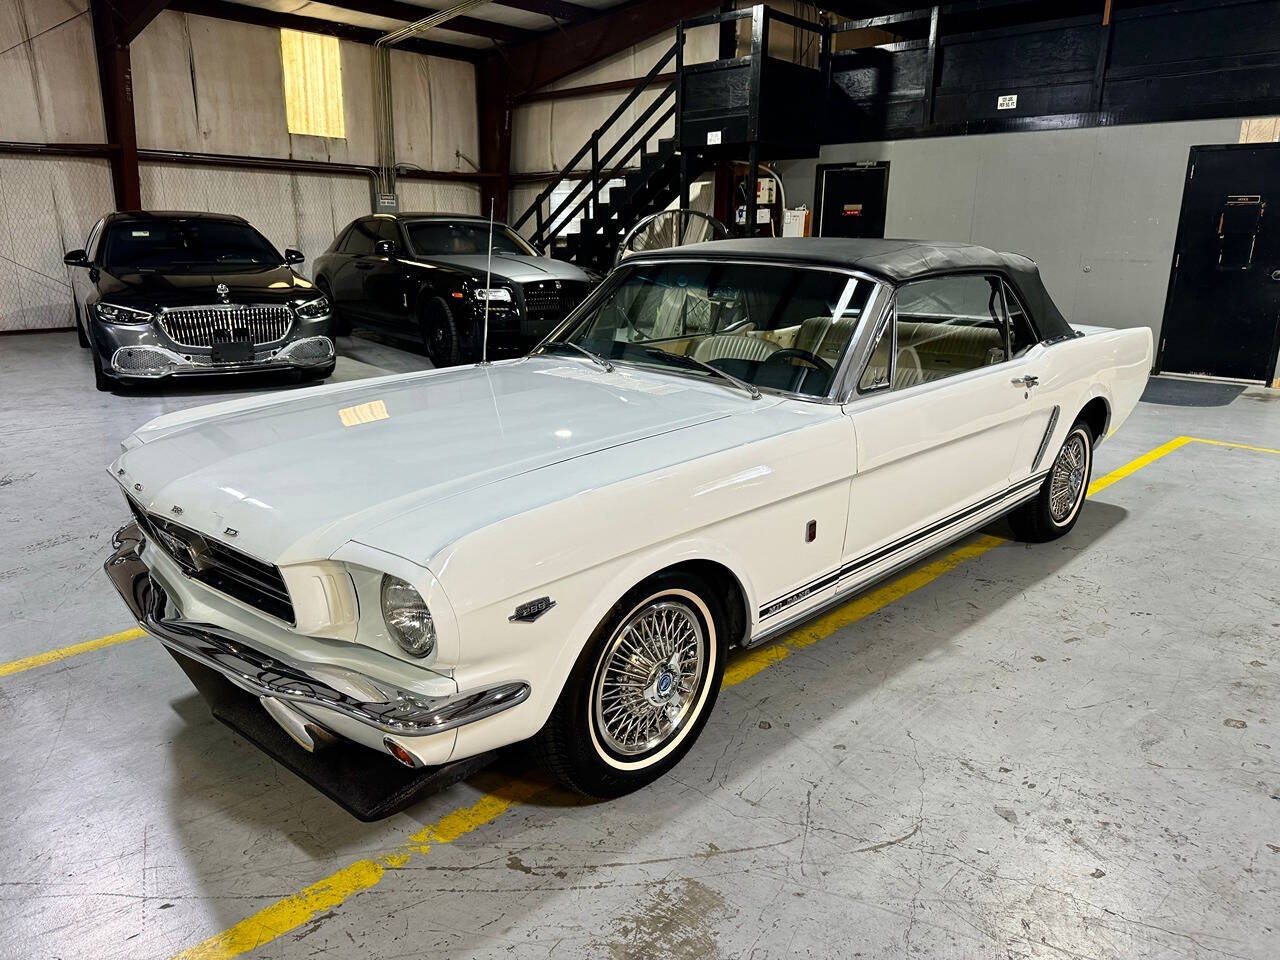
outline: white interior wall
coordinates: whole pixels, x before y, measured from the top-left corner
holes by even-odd
[[[169,11],[159,15],[133,43],[132,54],[138,139],[141,148],[367,164],[376,163],[373,99],[373,47],[341,40],[345,139],[292,135],[287,131],[279,30]],[[393,50],[392,55],[397,161],[431,170],[468,171],[479,150],[474,68],[473,64]]]
[[[890,141],[824,146],[817,163],[888,159],[890,166],[886,236],[962,241],[1025,254],[1038,262],[1048,289],[1066,316],[1074,322],[1120,327],[1149,326],[1158,338],[1191,145],[1237,142],[1241,120],[1202,121]],[[814,204],[815,160],[779,164],[791,205]]]
[[[106,136],[98,88],[97,65],[87,0],[0,0],[0,61],[0,140],[31,142],[102,142]]]

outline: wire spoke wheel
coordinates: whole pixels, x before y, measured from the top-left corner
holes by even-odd
[[[1072,515],[1082,495],[1088,464],[1088,455],[1083,438],[1077,433],[1072,433],[1064,444],[1053,466],[1049,488],[1049,505],[1050,515],[1056,523],[1063,523]]]
[[[662,599],[642,607],[620,626],[602,657],[592,692],[592,707],[596,727],[608,748],[619,755],[634,756],[657,749],[677,735],[692,715],[706,667],[707,645],[701,620],[689,606],[674,599]]]

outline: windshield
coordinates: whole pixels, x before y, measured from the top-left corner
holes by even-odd
[[[489,236],[489,224],[484,221],[409,221],[404,224],[414,253],[424,256],[469,255],[484,255],[488,252]],[[493,230],[493,249],[495,253],[525,256],[537,256],[536,252],[504,224],[495,224]]]
[[[103,267],[109,271],[176,270],[216,267],[229,268],[283,264],[283,258],[264,237],[248,224],[227,220],[158,218],[153,220],[131,220],[113,224],[108,228],[103,249]]]
[[[827,395],[875,283],[838,272],[785,266],[704,262],[624,266],[618,270],[619,279],[591,312],[585,314],[561,337],[607,359],[680,370],[701,376],[690,359],[704,362],[757,387],[815,396]]]

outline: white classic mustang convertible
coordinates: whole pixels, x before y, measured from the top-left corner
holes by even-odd
[[[105,567],[142,626],[165,645],[192,677],[217,676],[276,732],[276,723],[307,751],[332,743],[393,768],[436,768],[522,741],[564,782],[589,796],[613,797],[655,780],[692,746],[715,703],[730,648],[757,645],[1006,512],[1020,538],[1042,542],[1069,532],[1083,505],[1094,449],[1135,407],[1153,359],[1149,329],[1071,328],[1048,297],[1033,261],[975,246],[901,241],[784,239],[713,242],[629,258],[528,358],[402,375],[219,403],[159,417],[130,435],[112,469],[134,515]]]

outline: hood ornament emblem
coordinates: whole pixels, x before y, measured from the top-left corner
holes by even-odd
[[[230,289],[226,283],[219,283],[215,288],[215,292],[223,304],[224,303],[229,303]]]

